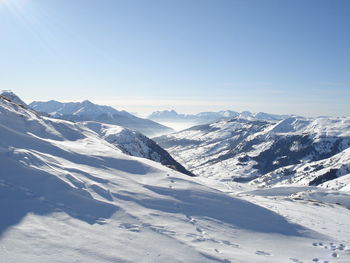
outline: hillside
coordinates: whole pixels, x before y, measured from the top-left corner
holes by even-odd
[[[341,228],[341,223],[322,229],[299,220],[297,213],[286,217],[268,209],[201,184],[196,179],[169,169],[153,161],[126,155],[119,149],[102,138],[95,132],[81,124],[41,116],[5,98],[0,95],[0,167],[0,208],[1,212],[0,229],[0,256],[3,262],[234,262],[288,262],[291,258],[297,262],[328,257],[345,262],[350,259],[350,254],[342,248],[350,236],[346,229],[340,237],[335,231]],[[319,215],[319,220],[324,220],[327,213],[331,211],[345,215],[350,214],[341,207],[332,208],[328,207]],[[320,246],[313,246],[314,242],[335,245],[334,250],[328,250]],[[304,206],[295,201],[300,210]]]
[[[87,100],[80,102],[75,102],[63,103],[52,100],[51,101],[43,102],[35,101],[29,104],[29,107],[39,112],[46,113],[53,117],[76,122],[83,121],[95,121],[110,124],[118,125],[127,128],[138,131],[150,137],[165,134],[174,131],[170,128],[150,120],[137,117],[125,111],[119,111],[109,106],[99,105],[93,103]]]
[[[155,139],[160,145],[166,149],[179,161],[185,164],[188,169],[197,175],[207,177],[214,177],[219,180],[227,181],[248,182],[262,186],[268,186],[282,184],[315,185],[320,185],[327,181],[332,180],[349,173],[350,122],[350,118],[298,118],[294,117],[279,121],[267,121],[240,119],[236,118],[198,126],[176,133],[156,138]]]
[[[108,142],[116,146],[120,149],[126,154],[137,157],[141,157],[161,163],[161,164],[185,174],[192,176],[194,176],[193,174],[184,168],[181,164],[174,160],[172,156],[166,151],[158,145],[151,139],[138,132],[119,126],[94,122],[83,122],[82,124],[90,129],[94,131],[102,138]]]

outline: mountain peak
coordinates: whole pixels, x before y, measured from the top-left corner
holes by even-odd
[[[155,122],[137,117],[125,111],[119,111],[110,106],[95,104],[88,100],[85,100],[81,102],[69,102],[63,103],[55,101],[41,102],[32,102],[29,106],[33,109],[39,112],[43,112],[49,114],[50,116],[67,120],[76,122],[81,121],[94,121],[117,125],[136,130],[149,136],[153,136],[168,133],[174,130]]]
[[[27,107],[27,104],[22,100],[14,93],[10,90],[2,90],[0,94],[2,96],[17,104],[22,105]]]
[[[85,106],[95,105],[95,104],[88,100],[85,100],[80,103]]]

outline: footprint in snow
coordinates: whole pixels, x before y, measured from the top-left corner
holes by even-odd
[[[325,249],[329,250],[333,252],[331,255],[333,258],[337,258],[339,257],[339,253],[336,252],[338,251],[347,253],[348,251],[350,252],[349,248],[348,250],[347,247],[347,246],[341,243],[338,245],[333,242],[331,242],[327,244],[325,244],[321,242],[316,243],[316,242],[311,245],[318,247],[321,247]]]
[[[319,258],[316,258],[312,259],[312,262],[326,263],[330,263],[330,261],[326,260],[324,261],[319,259]]]
[[[334,258],[338,258],[339,256],[339,254],[335,252],[330,255]]]
[[[267,252],[258,250],[258,251],[255,252],[255,254],[265,256],[272,256],[272,254]]]
[[[303,263],[303,261],[298,260],[300,259],[293,258],[289,258],[292,262],[299,263]]]
[[[193,225],[196,223],[196,220],[191,217],[187,215],[186,214],[186,218],[189,220],[187,221]]]
[[[198,227],[196,227],[196,231],[200,233],[205,234],[205,231],[204,231]]]
[[[229,241],[223,240],[222,242],[223,244],[237,248],[241,247],[240,246],[240,245],[232,243]]]
[[[122,223],[124,224],[120,224],[119,227],[127,230],[133,232],[140,232],[140,227],[138,225],[126,223]]]

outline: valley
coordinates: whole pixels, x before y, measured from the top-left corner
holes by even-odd
[[[350,258],[350,233],[347,226],[350,217],[348,188],[349,120],[343,118],[310,120],[293,118],[275,122],[236,118],[202,125],[153,139],[160,145],[140,133],[123,127],[92,121],[74,122],[50,117],[32,110],[13,94],[10,98],[0,95],[0,167],[0,207],[2,215],[0,223],[0,256],[6,262],[235,262],[348,262]],[[271,158],[266,164],[261,157],[268,153]],[[283,151],[278,149],[281,144],[285,146]],[[333,176],[324,176],[332,170]]]

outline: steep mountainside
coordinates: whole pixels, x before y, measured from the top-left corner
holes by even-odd
[[[0,95],[8,99],[17,104],[22,105],[26,107],[28,107],[28,105],[15,94],[10,90],[4,90],[2,91],[1,91]]]
[[[145,158],[161,163],[161,164],[185,174],[192,176],[195,176],[187,170],[180,164],[171,157],[170,154],[158,145],[152,140],[140,133],[120,126],[113,125],[96,122],[84,122],[83,125],[89,128],[99,134],[105,140],[121,149],[124,153],[132,156]]]
[[[198,126],[176,133],[156,138],[155,139],[160,145],[166,149],[179,161],[186,165],[188,169],[197,175],[208,177],[214,177],[220,180],[232,180],[243,182],[254,180],[253,184],[269,185],[281,183],[297,183],[303,185],[320,185],[327,181],[334,179],[349,173],[349,155],[347,149],[350,145],[350,118],[320,118],[310,119],[293,117],[277,122],[254,120],[249,120],[236,118],[205,125]]]
[[[24,107],[0,96],[0,209],[1,213],[0,228],[0,257],[2,262],[149,262],[286,262],[292,259],[297,262],[329,257],[346,262],[350,257],[345,248],[350,244],[340,240],[348,240],[350,236],[346,229],[338,235],[340,223],[336,226],[316,227],[310,228],[296,223],[300,217],[284,217],[270,210],[200,184],[196,179],[182,174],[149,160],[129,156],[82,124],[40,116]],[[341,207],[326,207],[317,219],[323,219],[330,210],[346,217],[350,214]],[[311,244],[334,244],[334,251]],[[305,223],[310,221],[308,215],[304,215]],[[298,201],[291,204],[299,206]]]
[[[161,135],[174,131],[170,128],[150,120],[139,118],[125,111],[118,111],[111,107],[107,106],[98,105],[89,101],[64,103],[52,100],[47,102],[41,102],[35,101],[29,104],[29,107],[37,111],[46,113],[53,117],[76,122],[81,121],[94,121],[117,125],[139,131],[147,136],[151,136]]]

